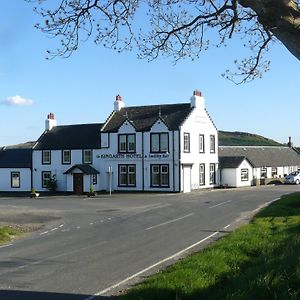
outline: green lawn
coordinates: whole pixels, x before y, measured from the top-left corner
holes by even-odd
[[[174,265],[148,279],[143,283],[135,287],[125,295],[119,298],[124,299],[137,300],[162,299],[166,300],[189,299],[218,299],[263,300],[272,299],[300,299],[300,192],[284,197],[263,210],[254,218],[250,224],[244,226],[198,253],[180,261]]]
[[[21,234],[21,232],[17,230],[7,226],[5,227],[0,227],[0,244],[9,242],[10,241],[16,236]]]

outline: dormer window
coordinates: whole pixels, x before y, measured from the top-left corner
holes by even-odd
[[[118,137],[118,152],[121,153],[132,153],[136,152],[136,139],[135,134],[119,134]]]
[[[153,153],[164,153],[169,152],[169,134],[167,133],[151,133],[150,137],[151,151]]]

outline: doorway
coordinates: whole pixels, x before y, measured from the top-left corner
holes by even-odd
[[[74,193],[78,195],[82,195],[83,193],[83,174],[81,173],[73,173],[73,189]]]

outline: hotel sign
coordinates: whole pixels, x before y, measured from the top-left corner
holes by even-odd
[[[143,158],[143,154],[131,153],[122,154],[119,153],[115,154],[102,154],[96,157],[103,159],[141,159]],[[150,154],[147,156],[148,155],[144,155],[144,159],[145,158],[149,157],[150,158],[167,158],[171,155],[167,154]]]

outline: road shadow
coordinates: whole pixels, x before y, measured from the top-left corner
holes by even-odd
[[[63,293],[45,292],[33,291],[15,290],[0,290],[0,299],[3,300],[83,300],[88,298],[92,295],[76,294]],[[110,300],[117,299],[114,297],[96,296],[92,299],[95,300]]]

